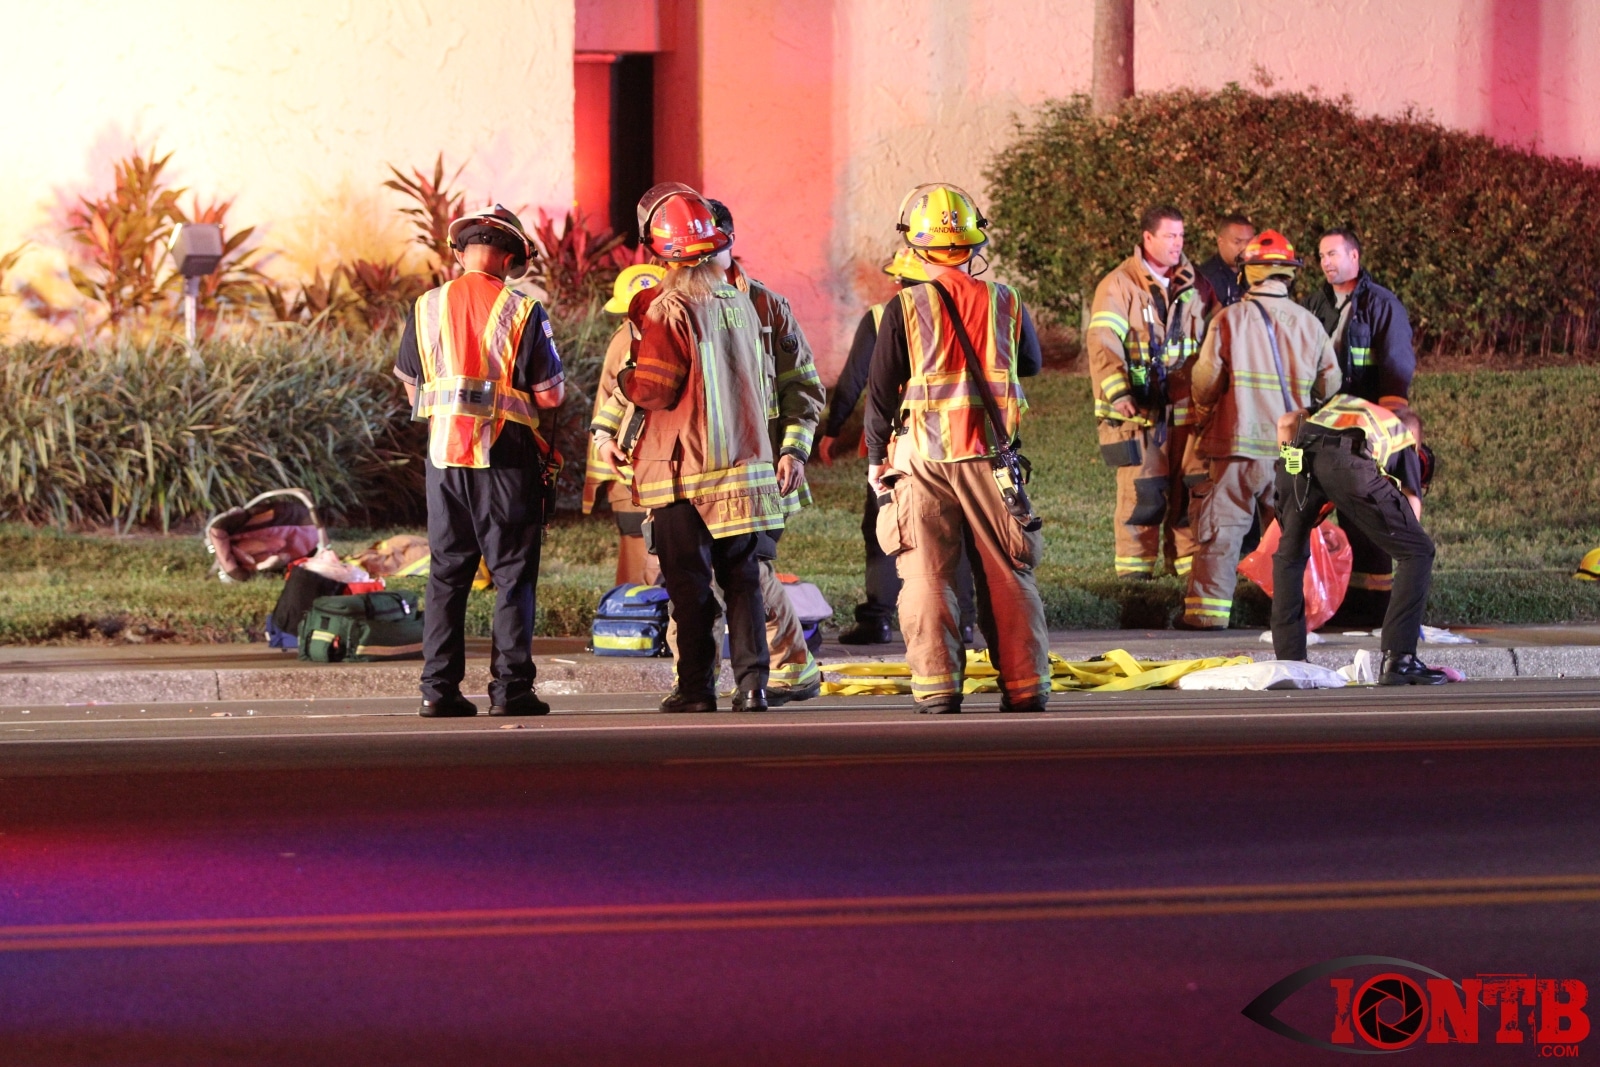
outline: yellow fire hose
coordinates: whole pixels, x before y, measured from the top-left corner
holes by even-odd
[[[1250,656],[1220,657],[1165,661],[1141,661],[1119,648],[1092,660],[1071,662],[1051,652],[1051,691],[1115,692],[1170,687],[1182,676],[1201,670],[1251,662]],[[910,694],[911,669],[906,663],[864,662],[823,667],[827,674],[842,675],[846,680],[822,684],[823,695],[862,696]],[[990,661],[988,651],[968,650],[963,693],[999,692],[999,673]]]

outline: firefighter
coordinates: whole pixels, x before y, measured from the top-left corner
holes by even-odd
[[[430,562],[426,601],[421,716],[456,717],[476,715],[477,707],[459,692],[465,666],[464,627],[467,598],[481,557],[496,587],[489,714],[545,715],[550,707],[534,693],[535,667],[530,654],[548,468],[559,461],[538,434],[539,410],[559,407],[564,398],[563,370],[543,307],[505,286],[505,278],[524,269],[535,252],[517,216],[499,204],[452,221],[447,236],[463,275],[419,296],[406,323],[393,373],[405,384],[416,418],[429,420],[429,448],[425,471]]]
[[[1241,300],[1245,292],[1239,281],[1241,256],[1256,232],[1254,224],[1243,214],[1230,214],[1219,220],[1215,233],[1217,252],[1196,268],[1196,282],[1208,316]]]
[[[764,369],[769,396],[768,427],[785,521],[812,501],[805,477],[805,464],[811,453],[816,427],[824,406],[825,392],[816,370],[812,350],[786,299],[745,273],[731,254],[736,237],[731,210],[719,200],[707,199],[717,226],[728,238],[729,243],[713,259],[723,269],[726,280],[751,298],[763,336]],[[768,701],[772,706],[819,696],[822,679],[820,667],[806,644],[804,630],[780,582],[773,559],[763,558],[760,565],[769,657]],[[781,527],[769,532],[776,544],[783,531]]]
[[[1188,575],[1194,544],[1188,518],[1182,459],[1190,430],[1189,369],[1205,333],[1204,305],[1195,288],[1195,272],[1185,255],[1183,214],[1171,205],[1147,209],[1141,220],[1141,241],[1134,253],[1101,281],[1095,291],[1086,339],[1102,460],[1116,469],[1115,570],[1120,578],[1149,579],[1164,571],[1164,555],[1178,576]]]
[[[714,257],[729,282],[751,297],[763,333],[764,368],[769,390],[769,430],[786,519],[811,502],[804,476],[804,467],[824,400],[824,391],[816,372],[812,351],[786,300],[761,283],[747,277],[732,256],[733,222],[730,210],[718,200],[707,199],[717,226],[729,237],[730,245]],[[762,560],[762,577],[770,671],[767,698],[770,705],[810,699],[820,694],[822,672],[805,641],[804,630],[780,581],[772,559]],[[596,426],[609,427],[623,423],[626,401],[612,390],[609,402],[602,382],[602,399],[597,407]],[[622,450],[602,445],[608,462],[620,460]],[[676,624],[669,624],[668,644],[676,648]],[[771,536],[775,546],[782,529]]]
[[[838,641],[847,645],[885,644],[893,640],[891,622],[901,586],[893,557],[886,555],[877,541],[876,527],[878,511],[877,494],[868,486],[861,528],[865,551],[865,602],[856,606],[853,625],[840,632]],[[875,303],[862,316],[854,335],[848,358],[830,394],[827,424],[816,453],[823,463],[831,466],[836,442],[866,386],[880,321],[887,305]],[[969,647],[974,644],[976,613],[971,559],[963,552],[957,570],[957,586],[962,640]],[[929,280],[923,264],[910,247],[902,247],[883,268],[884,272],[904,287]]]
[[[1327,282],[1307,297],[1306,307],[1317,316],[1333,339],[1346,394],[1394,408],[1407,405],[1416,364],[1411,327],[1405,308],[1393,292],[1375,282],[1362,265],[1362,244],[1354,230],[1339,227],[1327,230],[1319,240],[1319,262]],[[1394,579],[1392,560],[1357,527],[1348,530],[1354,564],[1348,594],[1334,623],[1365,628],[1376,626],[1384,618]]]
[[[1303,581],[1312,531],[1330,503],[1338,512],[1342,530],[1357,529],[1396,563],[1393,590],[1382,625],[1380,686],[1438,684],[1448,681],[1444,671],[1426,667],[1416,655],[1434,559],[1434,544],[1421,525],[1421,499],[1432,473],[1420,423],[1407,405],[1388,407],[1342,393],[1304,420],[1277,465],[1276,486],[1281,539],[1273,564],[1274,595],[1271,622],[1275,657],[1286,660],[1304,660],[1307,644]]]
[[[783,525],[783,512],[767,427],[769,403],[760,325],[749,296],[729,283],[713,257],[729,245],[729,237],[716,227],[709,205],[697,192],[675,182],[653,187],[638,204],[641,239],[669,269],[662,284],[634,295],[628,316],[634,335],[633,358],[618,375],[622,394],[646,413],[633,455],[635,502],[651,511],[647,522],[678,627],[677,684],[660,705],[663,712],[715,711],[718,656],[712,630],[719,611],[713,581],[725,596],[732,663],[737,686],[734,711],[765,711],[769,670],[759,557],[772,555],[770,532]]]
[[[986,222],[969,193],[948,184],[928,184],[913,189],[902,202],[898,227],[930,276],[930,283],[907,287],[885,308],[872,359],[866,427],[869,484],[879,495],[878,538],[885,551],[895,554],[902,585],[898,607],[918,712],[955,713],[961,707],[965,653],[959,632],[954,575],[964,549],[982,562],[974,571],[979,621],[1002,686],[1002,711],[1038,711],[1047,705],[1051,683],[1044,615],[1034,576],[1043,542],[1021,486],[1022,474],[1013,451],[1026,402],[1018,377],[1038,373],[1042,360],[1033,324],[1014,289],[972,277],[975,258],[987,241]]]
[[[582,512],[589,515],[601,493],[605,492],[619,535],[615,585],[655,584],[660,576],[656,559],[647,552],[642,534],[643,510],[633,503],[631,483],[632,469],[614,443],[622,428],[627,406],[610,404],[616,388],[616,376],[631,350],[631,332],[625,320],[612,336],[603,360],[595,397],[582,500]],[[665,274],[664,268],[651,264],[634,264],[622,270],[615,281],[613,295],[604,306],[605,312],[625,316],[632,297],[643,289],[658,285]]]
[[[1288,297],[1297,268],[1302,265],[1290,243],[1277,231],[1266,230],[1250,241],[1241,258],[1241,272],[1246,292],[1242,301],[1220,311],[1212,321],[1193,369],[1192,394],[1198,438],[1195,451],[1208,465],[1208,479],[1193,489],[1191,524],[1196,543],[1179,629],[1220,629],[1228,627],[1242,544],[1258,517],[1263,528],[1270,522],[1278,446],[1277,422],[1286,413],[1318,406],[1340,388],[1331,343],[1313,315]]]

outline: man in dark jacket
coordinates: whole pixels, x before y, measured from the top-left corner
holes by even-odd
[[[1245,292],[1239,281],[1239,260],[1245,249],[1257,232],[1252,222],[1243,214],[1231,214],[1219,220],[1216,231],[1217,253],[1197,267],[1196,287],[1202,299],[1208,316],[1239,301]]]
[[[893,557],[885,554],[878,542],[876,528],[878,511],[877,494],[868,488],[862,526],[865,553],[865,602],[855,608],[855,624],[841,631],[838,639],[843,645],[886,644],[893,639],[891,620],[895,615],[901,584]],[[887,305],[878,303],[867,310],[859,324],[844,368],[830,393],[830,406],[817,453],[823,464],[832,466],[837,441],[867,385],[880,322]],[[959,564],[956,581],[962,637],[970,647],[975,639],[976,606],[971,561],[964,555]],[[928,276],[921,260],[905,247],[884,268],[885,273],[895,278],[902,287],[927,282]]]
[[[1362,265],[1362,244],[1353,230],[1338,226],[1325,232],[1319,240],[1319,262],[1327,281],[1307,298],[1305,306],[1317,316],[1332,337],[1343,383],[1342,392],[1393,409],[1407,406],[1416,363],[1408,314],[1395,294],[1373,281]],[[1337,617],[1329,624],[1365,628],[1380,624],[1386,612],[1393,583],[1393,561],[1357,528],[1349,528],[1353,565],[1349,591]]]

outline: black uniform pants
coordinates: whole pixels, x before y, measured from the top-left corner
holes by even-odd
[[[743,690],[767,688],[769,661],[758,552],[762,539],[754,533],[714,539],[694,504],[681,501],[652,510],[653,542],[677,626],[678,644],[677,676],[680,691],[689,696],[714,695],[719,654],[712,633],[719,610],[712,584],[713,578],[725,596],[731,664],[738,687]]]
[[[1383,623],[1382,650],[1399,654],[1415,654],[1431,581],[1434,546],[1399,487],[1382,475],[1364,447],[1364,438],[1354,433],[1303,433],[1296,443],[1305,450],[1302,474],[1288,475],[1281,459],[1277,464],[1276,503],[1282,538],[1274,557],[1271,626],[1276,658],[1303,661],[1307,653],[1303,582],[1312,531],[1324,503],[1331,501],[1339,513],[1342,528],[1355,527],[1395,562],[1394,590]]]
[[[424,666],[421,684],[423,698],[432,701],[458,693],[465,669],[464,629],[467,601],[480,559],[484,560],[496,590],[490,692],[491,704],[498,705],[532,690],[536,674],[531,652],[542,529],[541,477],[536,468],[437,468],[429,462],[425,464],[430,564],[424,615]]]
[[[886,555],[878,542],[876,527],[879,508],[875,491],[869,486],[866,492],[866,503],[861,527],[865,549],[865,584],[866,602],[855,607],[856,622],[874,625],[886,622],[893,618],[896,612],[901,583],[894,557]],[[958,563],[955,579],[960,624],[963,630],[974,625],[977,620],[974,573],[972,562],[976,549],[969,547]]]

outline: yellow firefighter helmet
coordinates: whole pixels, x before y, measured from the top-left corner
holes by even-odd
[[[897,228],[904,236],[907,245],[922,259],[939,265],[954,266],[966,261],[989,240],[984,232],[988,224],[972,196],[960,188],[946,183],[932,183],[915,187],[902,201]]]
[[[924,282],[930,280],[924,263],[909,246],[899,250],[883,269],[884,273],[905,282]]]
[[[604,310],[614,314],[626,314],[633,298],[640,291],[660,285],[665,275],[665,268],[654,264],[634,264],[622,270],[615,281],[612,296],[604,305]]]
[[[1584,555],[1573,577],[1579,580],[1592,581],[1600,580],[1600,548],[1595,548]]]

